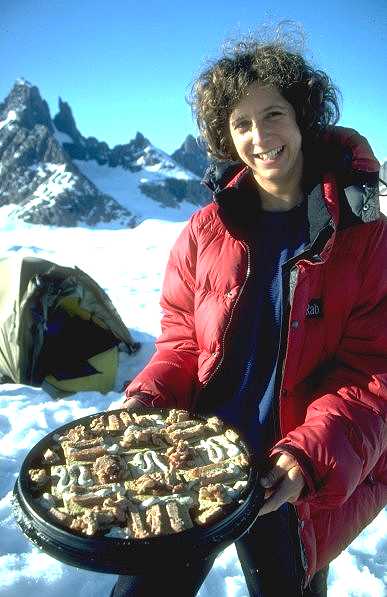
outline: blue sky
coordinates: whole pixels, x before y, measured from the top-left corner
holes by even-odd
[[[387,158],[387,0],[327,0],[312,4],[311,0],[299,0],[270,2],[266,0],[203,1],[109,0],[0,0],[0,53],[1,57],[0,100],[5,98],[17,77],[23,77],[39,87],[42,95],[48,102],[52,116],[56,113],[59,96],[71,104],[80,132],[86,136],[94,136],[112,145],[128,142],[139,130],[158,147],[170,153],[180,145],[188,133],[197,134],[185,96],[194,77],[208,59],[218,56],[223,40],[256,29],[264,22],[291,19],[302,23],[307,37],[307,57],[316,65],[329,73],[343,93],[343,112],[340,124],[357,129],[369,139],[379,160]]]

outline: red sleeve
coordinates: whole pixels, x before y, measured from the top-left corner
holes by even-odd
[[[160,303],[163,312],[161,323],[162,332],[156,343],[156,352],[148,364],[137,376],[126,389],[125,393],[128,398],[140,391],[150,395],[149,400],[153,406],[189,408],[196,390],[197,380],[198,347],[196,341],[194,319],[194,297],[197,247],[194,226],[196,219],[195,213],[178,238],[171,252],[166,269]]]
[[[336,355],[336,366],[324,380],[308,406],[304,424],[293,430],[274,447],[272,455],[283,449],[288,451],[298,459],[305,475],[309,490],[308,499],[316,501],[320,508],[333,508],[343,505],[362,481],[367,478],[387,448],[386,418],[387,413],[387,227],[384,218],[376,224],[364,264],[363,281]]]

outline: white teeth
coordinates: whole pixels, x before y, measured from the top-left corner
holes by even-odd
[[[283,147],[284,146],[282,146],[265,153],[256,154],[260,159],[265,160],[269,160],[273,159],[282,151]]]

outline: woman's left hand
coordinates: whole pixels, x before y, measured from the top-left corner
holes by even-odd
[[[265,501],[258,515],[261,516],[277,510],[281,506],[286,502],[294,503],[300,496],[305,484],[304,478],[300,467],[294,457],[288,453],[282,452],[274,466],[266,475],[260,479],[261,485],[266,489],[265,494]]]

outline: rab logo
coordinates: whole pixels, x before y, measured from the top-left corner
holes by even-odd
[[[306,317],[309,318],[322,318],[323,316],[322,300],[320,299],[311,299],[307,307],[306,313]]]

